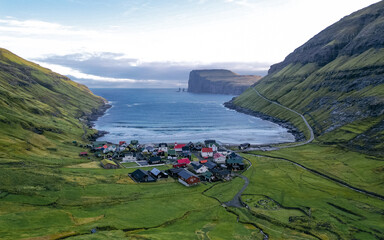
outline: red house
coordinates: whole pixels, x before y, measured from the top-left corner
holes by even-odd
[[[182,152],[182,147],[183,147],[187,144],[179,144],[175,143],[174,149],[176,150],[174,151],[181,152]]]
[[[201,156],[204,158],[214,157],[213,156],[213,149],[211,148],[202,148],[201,152]]]
[[[178,181],[184,185],[187,186],[197,185],[200,181],[199,177],[198,177],[194,174],[187,170],[183,170],[178,173]]]
[[[79,156],[88,156],[88,152],[81,152],[80,151]]]
[[[186,167],[189,163],[190,165],[190,160],[188,158],[185,158],[177,160],[177,163],[172,166],[175,168]]]

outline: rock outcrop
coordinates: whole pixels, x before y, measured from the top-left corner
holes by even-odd
[[[213,69],[211,70],[194,70],[190,72],[189,80],[188,85],[188,92],[199,93],[227,94],[232,95],[239,95],[252,85],[262,78],[261,76],[249,75],[239,75],[231,71],[222,69]]]

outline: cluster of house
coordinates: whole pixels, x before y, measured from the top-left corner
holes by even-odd
[[[161,143],[156,145],[152,144],[147,144],[141,145],[137,140],[133,140],[129,143],[120,140],[119,144],[110,144],[106,142],[95,142],[90,146],[91,150],[97,156],[103,158],[100,163],[103,168],[110,169],[118,168],[120,163],[133,162],[137,163],[142,166],[147,166],[161,164],[172,164],[173,168],[163,171],[154,168],[150,171],[138,169],[130,174],[131,178],[137,182],[154,182],[159,179],[171,177],[178,179],[179,182],[187,186],[194,185],[202,181],[209,181],[230,180],[232,171],[240,170],[244,168],[243,158],[233,152],[229,151],[221,146],[214,140],[207,140],[202,143],[171,144]]]

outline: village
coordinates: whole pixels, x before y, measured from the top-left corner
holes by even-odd
[[[114,144],[103,141],[96,141],[87,146],[90,153],[86,152],[80,152],[79,156],[84,157],[88,157],[91,152],[98,158],[101,159],[100,164],[104,169],[131,168],[137,169],[128,175],[137,183],[154,182],[172,177],[185,186],[193,186],[203,182],[228,181],[234,176],[234,172],[239,171],[244,169],[244,165],[243,158],[234,152],[225,148],[214,140],[205,140],[204,143],[200,142],[194,143],[190,142],[186,144],[177,143],[171,144],[167,143],[151,144],[141,144],[136,140],[132,140],[128,143],[120,140],[119,144]],[[166,170],[158,170],[158,166],[171,166]],[[144,170],[138,167],[148,168],[153,167],[150,171]]]

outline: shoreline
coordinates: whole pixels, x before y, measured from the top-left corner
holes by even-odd
[[[255,111],[241,107],[238,106],[233,103],[234,97],[233,99],[223,104],[226,108],[237,111],[238,112],[253,116],[261,119],[264,120],[272,122],[288,130],[288,132],[292,134],[295,138],[295,142],[299,142],[307,140],[306,139],[303,133],[296,127],[291,123],[287,121],[276,118],[265,114],[260,112]]]
[[[294,137],[296,142],[302,141],[306,139],[303,133],[297,129],[294,125],[287,121],[282,120],[265,114],[248,109],[237,106],[233,103],[234,98],[229,101],[224,103],[223,102],[223,106],[234,111],[252,116],[274,123],[286,129],[288,133],[291,133]],[[96,109],[92,109],[92,112],[89,114],[85,114],[82,119],[86,126],[91,129],[95,126],[95,122],[107,112],[112,106],[108,101],[104,101],[103,105]],[[104,136],[110,132],[94,129],[98,131],[94,134],[87,138],[91,141],[95,141],[99,138]],[[235,147],[241,144],[229,143],[221,143],[224,145],[231,147]],[[277,143],[265,143],[263,144],[251,144],[257,146],[264,146],[273,145]]]
[[[92,111],[90,114],[86,114],[83,116],[83,120],[87,127],[91,129],[95,126],[95,123],[94,122],[98,120],[98,118],[102,117],[107,111],[109,109],[113,106],[106,101],[104,101],[104,104],[100,106],[100,107],[96,109],[92,109]],[[88,137],[89,141],[96,141],[98,137],[99,138],[109,133],[109,132],[96,129],[94,129],[98,131],[97,132]]]

